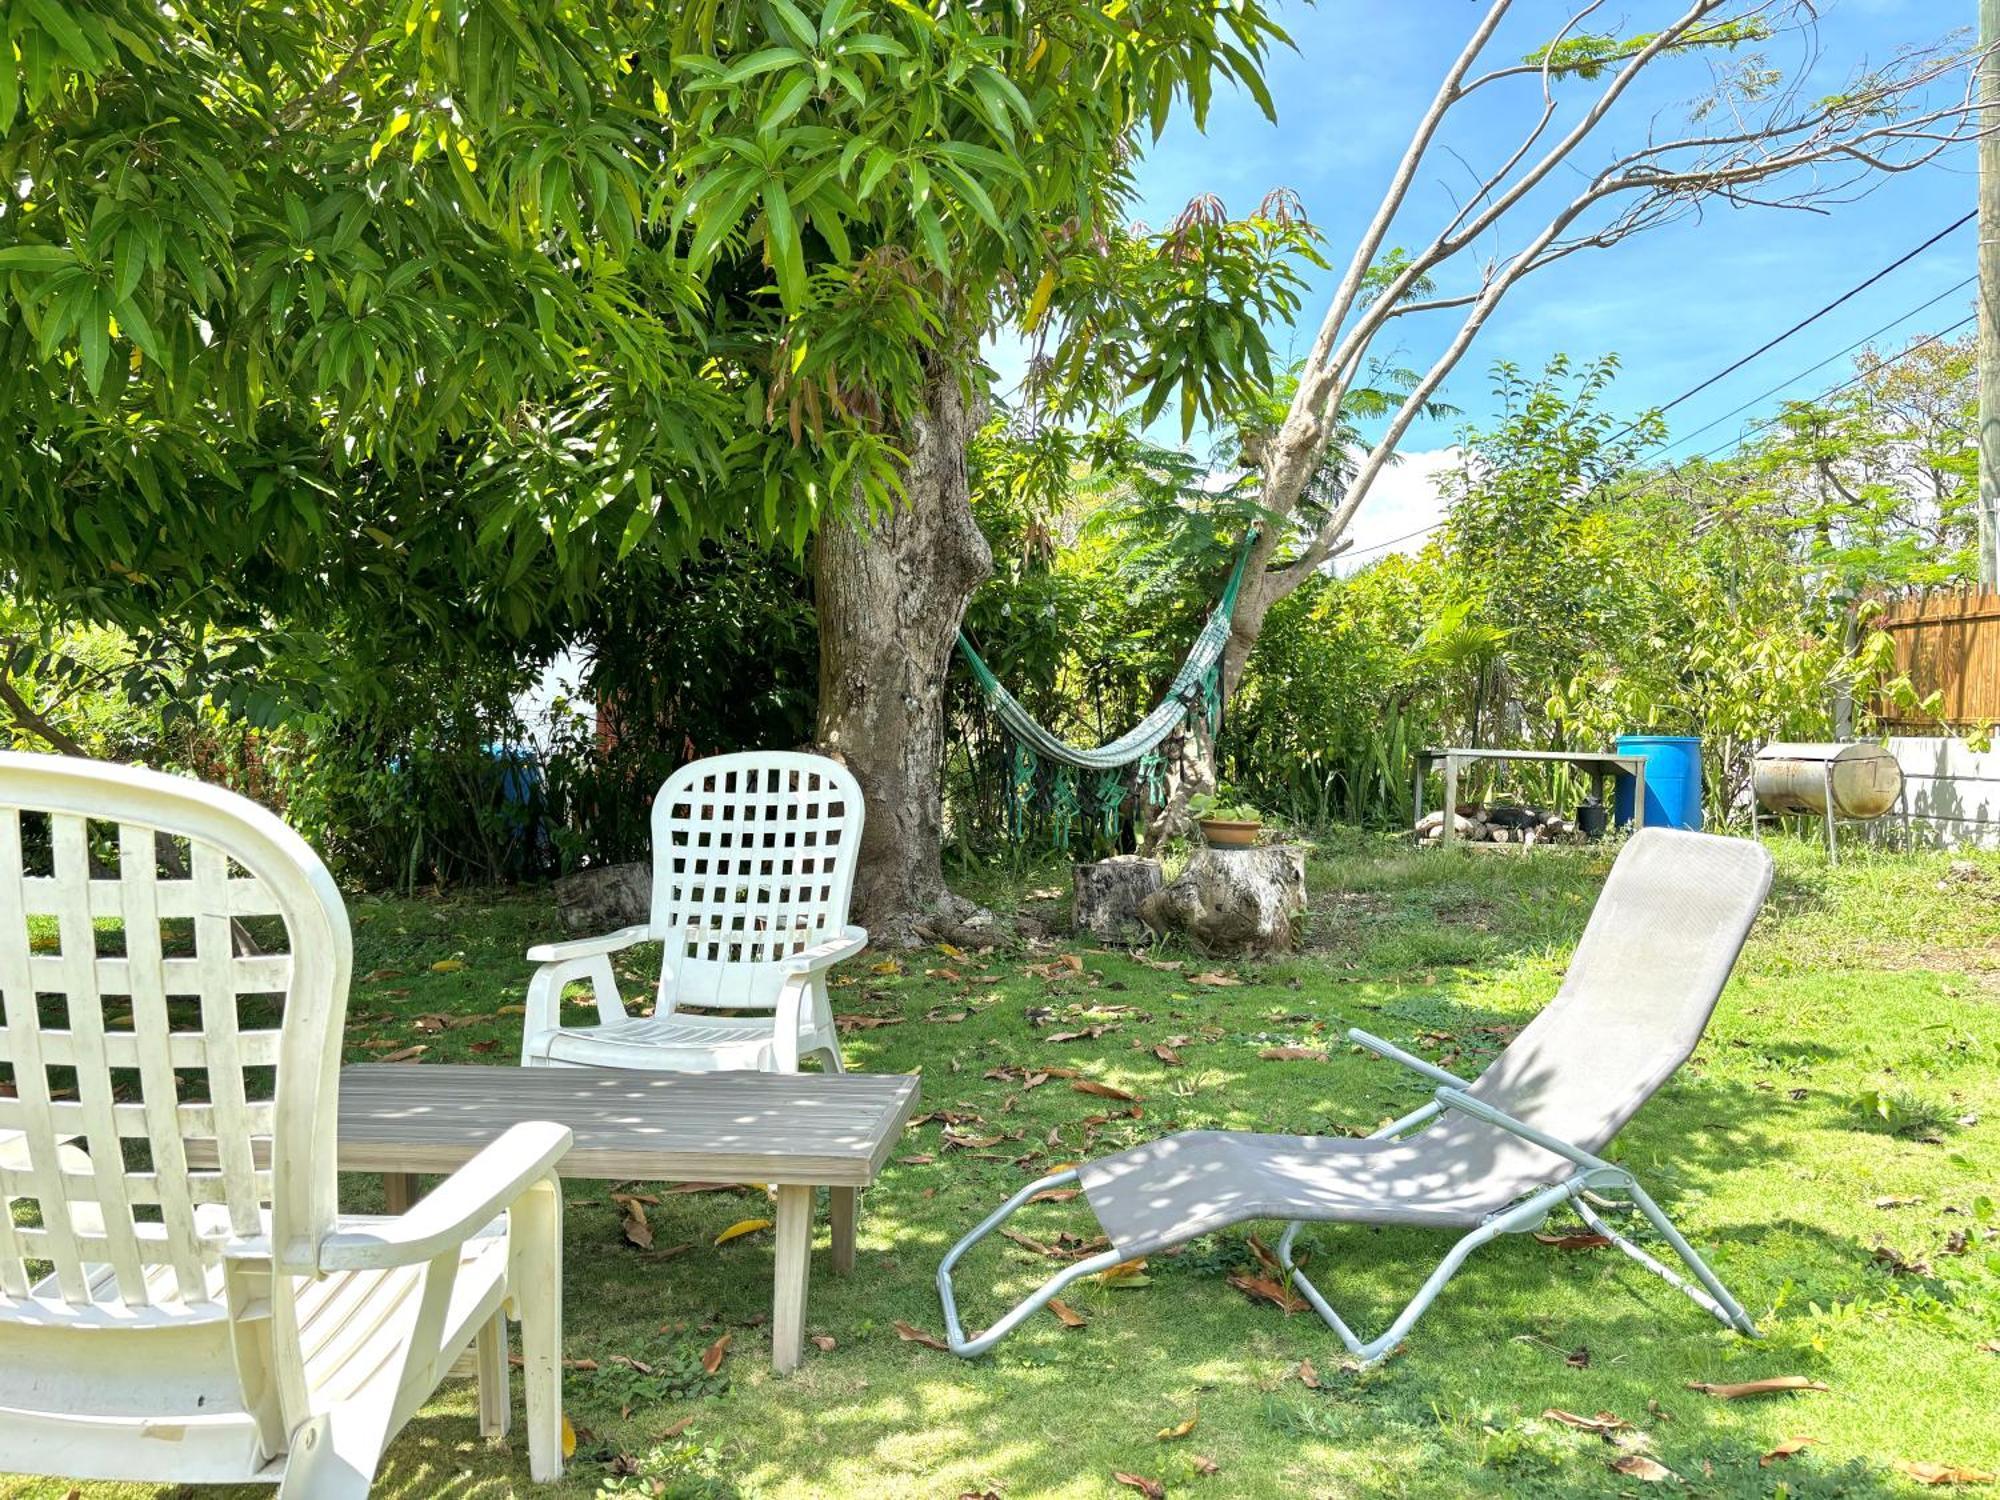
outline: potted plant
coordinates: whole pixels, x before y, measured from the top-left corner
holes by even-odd
[[[1197,794],[1189,799],[1189,813],[1197,822],[1208,845],[1215,848],[1248,848],[1257,844],[1264,822],[1261,812],[1254,806],[1236,799],[1226,785],[1213,794]]]

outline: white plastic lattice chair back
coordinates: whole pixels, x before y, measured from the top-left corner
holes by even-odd
[[[265,810],[227,791],[141,769],[54,757],[0,753],[0,1062],[12,1087],[0,1095],[0,1324],[44,1331],[226,1321],[221,1263],[225,1245],[266,1235],[277,1267],[311,1274],[336,1212],[333,1126],[340,1036],[351,961],[349,924],[332,878],[302,840]],[[246,920],[261,952],[237,951],[231,919]],[[33,1206],[30,1222],[16,1223],[22,1201]]]
[[[786,976],[785,959],[842,935],[847,919],[863,822],[863,797],[853,774],[829,758],[797,752],[745,752],[697,760],[672,773],[653,804],[652,930],[665,944],[661,1005],[771,1011],[776,1007]]]

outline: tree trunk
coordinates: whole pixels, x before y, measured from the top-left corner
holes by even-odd
[[[865,796],[866,813],[854,894],[855,916],[880,943],[914,943],[926,918],[960,916],[965,905],[946,890],[941,868],[945,682],[957,630],[971,594],[992,570],[991,551],[971,512],[964,456],[975,418],[956,370],[943,360],[932,367],[920,409],[900,436],[908,460],[905,501],[886,517],[823,528],[815,542],[815,582],[820,644],[818,740],[854,772]]]

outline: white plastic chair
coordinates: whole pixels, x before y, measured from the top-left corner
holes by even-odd
[[[352,946],[342,899],[315,854],[273,815],[232,793],[151,771],[55,757],[0,754],[0,1058],[15,1088],[0,1098],[0,1472],[171,1483],[276,1482],[283,1497],[365,1497],[385,1447],[470,1346],[480,1382],[480,1429],[498,1436],[509,1424],[506,1312],[521,1320],[532,1476],[553,1481],[560,1472],[560,1196],[551,1166],[569,1146],[568,1129],[547,1123],[517,1125],[400,1217],[343,1217],[336,1212],[335,1100]],[[231,919],[275,918],[283,941],[258,930],[262,954],[238,954]]]
[[[829,969],[866,948],[867,933],[846,922],[863,822],[863,797],[852,773],[828,758],[792,752],[749,752],[696,760],[671,774],[652,805],[653,877],[651,921],[603,937],[536,946],[526,956],[539,966],[529,987],[522,1056],[523,1066],[586,1065],[677,1071],[745,1070],[795,1072],[802,1057],[817,1055],[831,1072],[844,1070],[825,982]],[[653,1014],[639,1017],[626,1011],[613,974],[611,955],[649,940],[666,944]],[[578,980],[591,984],[599,1024],[578,1028],[561,1022],[562,991]]]

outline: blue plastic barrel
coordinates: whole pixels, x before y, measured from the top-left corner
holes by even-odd
[[[1644,735],[1620,735],[1615,742],[1618,754],[1642,756],[1646,761],[1645,824],[1697,831],[1704,829],[1701,745],[1700,737]],[[1617,783],[1614,805],[1616,823],[1627,824],[1633,815],[1633,780],[1621,776]]]

